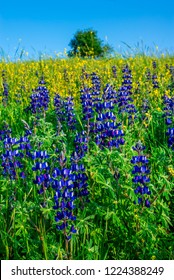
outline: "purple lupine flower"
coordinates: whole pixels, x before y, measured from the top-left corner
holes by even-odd
[[[94,88],[96,89],[92,88],[85,87],[81,89],[81,94],[80,98],[81,98],[82,111],[83,115],[83,119],[85,122],[85,127],[88,141],[91,133],[95,133],[95,124],[94,120],[95,116],[95,105],[99,103],[96,102],[99,102],[100,98],[97,97],[99,93],[98,89]]]
[[[101,86],[101,82],[99,77],[94,71],[91,75],[92,88],[90,89],[91,91],[92,101],[94,105],[100,101],[101,101],[100,94]]]
[[[76,232],[74,225],[72,225],[72,220],[73,222],[76,218],[73,213],[73,209],[75,208],[74,199],[75,201],[76,197],[74,193],[74,182],[76,179],[72,172],[73,172],[71,168],[67,168],[66,165],[66,160],[65,151],[62,151],[58,160],[59,162],[60,167],[58,169],[57,167],[53,170],[52,177],[52,187],[55,191],[54,200],[54,204],[53,209],[57,211],[56,213],[55,220],[58,224],[57,224],[56,228],[61,231],[63,230],[63,233],[67,241],[71,239],[71,234]],[[71,226],[69,229],[69,224],[71,224]]]
[[[168,128],[167,133],[166,133],[168,137],[168,146],[173,149],[171,150],[174,150],[174,128]]]
[[[132,165],[133,164],[140,163],[144,163],[144,164],[149,162],[149,161],[146,156],[140,155],[138,156],[133,156],[131,160]]]
[[[4,80],[3,83],[3,91],[2,95],[3,97],[2,101],[4,106],[6,106],[8,101],[9,89],[7,82]]]
[[[4,176],[8,176],[11,180],[16,180],[18,176],[24,179],[25,178],[25,174],[24,171],[18,172],[16,171],[19,169],[23,169],[23,163],[22,165],[21,160],[24,156],[24,153],[20,151],[22,150],[21,147],[22,142],[25,141],[24,143],[29,142],[28,138],[24,137],[21,137],[19,140],[15,138],[11,138],[8,134],[7,136],[3,142],[5,151],[4,152],[1,157],[2,159],[3,174]]]
[[[75,146],[75,150],[77,154],[78,157],[80,158],[84,157],[84,156],[87,151],[88,147],[87,143],[88,145],[88,140],[87,133],[84,131],[80,132],[82,133],[76,134],[76,136],[74,142]]]
[[[152,61],[152,65],[153,69],[156,69],[157,67],[157,62],[156,61]]]
[[[78,150],[74,153],[72,154],[71,159],[71,169],[74,175],[75,175],[74,186],[74,190],[76,197],[80,197],[83,198],[84,196],[88,196],[89,192],[88,190],[88,186],[87,182],[88,178],[85,173],[85,166],[82,164],[80,164],[80,161],[82,157],[81,154],[78,158],[78,155],[79,151]],[[83,208],[84,206],[84,198],[83,200]]]
[[[151,192],[147,186],[147,185],[150,181],[150,178],[146,175],[150,173],[150,171],[147,165],[148,162],[147,157],[141,154],[143,150],[145,150],[146,147],[142,145],[141,141],[138,141],[135,146],[132,147],[134,151],[138,152],[138,156],[133,156],[131,160],[131,163],[135,165],[134,166],[132,172],[132,173],[134,176],[132,180],[132,181],[135,185],[134,193],[138,196],[138,204],[141,204],[147,206],[145,207],[150,207],[150,202],[148,198],[148,197],[151,193]]]
[[[122,85],[119,90],[117,96],[117,102],[119,110],[118,113],[120,114],[124,114],[125,112],[128,116],[128,122],[129,124],[133,124],[135,118],[137,118],[136,114],[137,112],[135,105],[131,103],[134,100],[129,96],[132,95],[131,88],[132,90],[132,76],[131,71],[128,66],[127,64],[122,70],[123,74],[123,80]]]
[[[107,110],[106,113],[98,114],[98,119],[97,117],[98,123],[97,121],[96,128],[97,134],[95,138],[95,141],[97,145],[99,145],[100,148],[107,147],[111,149],[113,147],[114,147],[118,148],[119,146],[124,144],[124,139],[120,136],[124,136],[123,130],[116,129],[120,126],[120,123],[116,124],[118,123],[115,122],[116,118],[112,111],[109,110],[104,107],[103,110]]]
[[[112,68],[113,77],[116,78],[117,78],[117,70],[115,65],[113,65]]]
[[[132,147],[132,149],[138,152],[138,155],[140,155],[141,151],[145,150],[146,148],[146,147],[142,145],[141,141],[138,141],[135,146]]]
[[[44,201],[45,202],[41,203],[42,207],[46,207],[45,194],[46,190],[50,187],[52,180],[52,179],[49,173],[50,169],[50,166],[48,162],[46,161],[49,157],[47,151],[44,151],[40,150],[41,148],[42,143],[40,142],[38,145],[38,150],[37,150],[30,152],[27,153],[30,158],[35,162],[34,166],[32,168],[33,171],[36,172],[36,176],[34,181],[33,179],[33,183],[39,186],[41,188],[38,190],[38,194],[44,194]]]
[[[64,101],[64,106],[65,110],[66,120],[68,128],[72,130],[75,129],[76,119],[75,120],[74,106],[73,97],[67,97],[65,103]]]
[[[163,96],[164,109],[163,108],[164,112],[163,117],[165,117],[165,122],[168,127],[169,127],[166,133],[166,134],[168,137],[168,146],[174,150],[174,134],[173,132],[174,130],[173,126],[174,122],[174,97],[170,98],[166,95]]]
[[[151,78],[152,78],[152,82],[153,86],[154,89],[159,88],[159,84],[157,78],[158,80],[157,75],[158,74],[153,74]]]
[[[30,97],[31,101],[30,102],[30,106],[25,110],[29,110],[37,117],[39,117],[41,115],[45,116],[45,113],[48,109],[49,102],[50,98],[49,96],[49,92],[45,85],[45,80],[44,82],[43,78],[39,81],[39,85],[35,90],[34,88],[33,93]]]
[[[97,99],[97,103],[93,102],[92,93],[90,96],[90,89],[85,89],[82,91],[86,93],[81,97],[82,101],[83,111],[86,115],[85,118],[88,122],[86,126],[87,128],[87,138],[89,135],[89,133],[93,132],[93,135],[90,137],[94,137],[95,141],[100,148],[107,147],[111,148],[114,146],[118,148],[120,144],[124,144],[123,138],[117,139],[109,139],[112,138],[118,138],[121,134],[121,130],[119,133],[118,128],[122,123],[116,124],[116,118],[113,112],[111,111],[114,107],[115,102],[117,93],[116,92],[111,85],[107,84],[104,89],[103,96],[102,94],[102,99]],[[97,94],[99,94],[100,88],[100,81],[95,76],[94,80],[97,79],[97,84],[96,88],[98,88]],[[94,121],[94,114],[96,122],[89,120],[93,119]],[[86,97],[88,100],[83,101]],[[98,115],[95,114],[98,113]]]
[[[60,95],[58,94],[56,94],[54,98],[54,106],[56,114],[57,122],[57,134],[59,134],[61,130],[63,121],[64,121],[64,102]]]
[[[147,81],[151,80],[151,74],[150,69],[147,68],[145,76]]]

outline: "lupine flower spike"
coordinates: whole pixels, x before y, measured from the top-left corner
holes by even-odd
[[[134,176],[133,180],[132,178],[132,183],[133,181],[135,187],[134,191],[138,198],[138,204],[140,204],[149,208],[150,207],[150,203],[149,196],[151,193],[147,185],[150,181],[150,179],[147,175],[151,172],[150,171],[148,167],[148,162],[149,162],[146,156],[144,155],[142,155],[142,150],[143,152],[146,148],[146,147],[142,145],[141,141],[137,141],[139,142],[133,147],[132,147],[138,154],[137,156],[133,156],[131,162],[134,166],[132,173]],[[135,203],[136,205],[136,200]]]

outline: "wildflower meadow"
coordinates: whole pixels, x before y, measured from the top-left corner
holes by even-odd
[[[124,58],[119,57],[92,59],[75,57],[71,58],[50,58],[37,60],[9,62],[1,60],[0,65],[0,258],[6,260],[156,260],[174,260],[174,81],[174,57],[168,55],[157,57],[141,55],[136,56]]]

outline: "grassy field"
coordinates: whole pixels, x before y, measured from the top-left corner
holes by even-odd
[[[173,157],[174,145],[174,78],[173,73],[174,57],[170,56],[153,57],[143,56],[125,58],[89,59],[74,58],[70,59],[51,59],[35,61],[0,62],[0,255],[1,259],[37,260],[41,259],[103,260],[127,260],[131,259],[148,260],[174,259],[174,161]]]

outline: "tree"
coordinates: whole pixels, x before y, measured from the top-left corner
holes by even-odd
[[[73,38],[70,42],[69,45],[71,48],[72,49],[68,52],[68,56],[73,56],[78,55],[82,57],[101,57],[113,51],[112,47],[108,44],[106,44],[104,45],[102,40],[98,38],[97,33],[98,32],[91,29],[86,29],[88,30],[80,30],[76,32]]]

